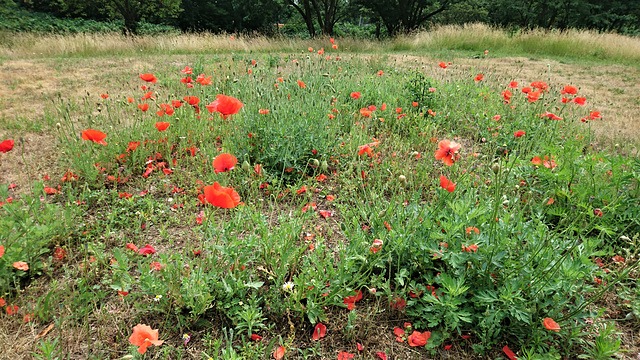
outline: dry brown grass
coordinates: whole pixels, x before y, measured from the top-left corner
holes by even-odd
[[[612,33],[602,33],[586,30],[568,30],[562,31],[535,29],[512,34],[504,30],[477,23],[476,24],[437,26],[432,29],[398,37],[392,40],[378,41],[348,38],[338,39],[339,49],[351,52],[420,51],[462,50],[482,52],[486,49],[513,54],[537,54],[582,59],[586,58],[634,63],[640,61],[640,38],[630,37]],[[310,46],[318,49],[328,45],[328,39],[322,38],[311,40],[279,37],[271,38],[262,35],[240,36],[207,33],[193,34],[170,34],[127,37],[119,33],[97,34],[76,34],[62,35],[0,32],[0,56],[10,58],[65,56],[126,55],[141,53],[167,54],[172,53],[252,52],[264,52],[303,51]]]
[[[460,26],[454,25],[439,26],[430,31],[419,32],[415,35],[399,38],[395,41],[411,49],[426,49],[430,48],[483,51],[488,48],[492,51],[499,50],[516,54],[541,54],[575,58],[585,57],[618,61],[640,61],[640,38],[621,35],[613,33],[600,33],[589,30],[557,30],[533,29],[511,34],[502,29],[491,27],[485,24],[477,23]]]

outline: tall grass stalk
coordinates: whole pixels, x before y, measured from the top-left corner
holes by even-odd
[[[339,49],[351,52],[447,50],[478,51],[490,50],[513,54],[570,57],[629,62],[640,61],[640,39],[613,33],[600,33],[589,30],[554,30],[538,29],[524,30],[513,33],[506,30],[479,23],[437,26],[431,29],[380,41],[344,38],[338,39]],[[147,35],[128,38],[120,33],[83,33],[66,35],[0,32],[0,56],[12,58],[61,56],[128,55],[143,53],[191,53],[300,51],[310,46],[319,49],[328,43],[328,39],[320,38],[312,40],[278,37],[272,38],[261,35],[239,36],[212,33]]]

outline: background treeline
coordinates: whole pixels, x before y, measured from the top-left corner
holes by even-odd
[[[311,37],[319,35],[348,36],[375,38],[392,36],[436,24],[460,24],[470,22],[480,22],[517,31],[532,28],[557,29],[587,29],[634,35],[640,34],[640,0],[391,0],[140,0],[0,0],[0,29],[19,31],[70,32],[98,32],[119,31],[136,34],[143,34],[178,31],[193,32],[205,31],[216,32],[258,32],[268,35],[302,36]]]

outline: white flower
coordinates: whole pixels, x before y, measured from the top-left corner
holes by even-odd
[[[162,295],[156,295],[154,299],[154,301],[158,302],[162,297]]]
[[[288,291],[293,289],[294,285],[294,283],[290,282],[285,282],[282,287],[283,287],[283,289]]]

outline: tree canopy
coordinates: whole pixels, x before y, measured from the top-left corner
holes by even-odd
[[[435,24],[482,22],[514,29],[533,28],[560,29],[575,28],[636,34],[640,33],[640,0],[634,0],[398,0],[131,0],[0,0],[0,13],[10,13],[12,8],[48,14],[60,18],[76,18],[100,21],[122,21],[127,32],[136,34],[140,22],[170,25],[185,31],[238,32],[253,32],[272,33],[278,29],[277,24],[285,24],[285,30],[298,35],[305,31],[309,36],[344,34],[357,28],[371,36],[375,27],[375,35],[393,36]]]

